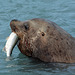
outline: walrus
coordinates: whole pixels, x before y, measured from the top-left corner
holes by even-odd
[[[10,22],[10,25],[12,32],[16,33],[18,37],[18,43],[17,45],[21,53],[27,56],[40,59],[41,61],[48,62],[55,62],[70,63],[75,63],[75,38],[73,37],[63,29],[60,27],[55,23],[51,21],[39,18],[35,18],[30,20],[24,21],[20,21],[15,19]]]

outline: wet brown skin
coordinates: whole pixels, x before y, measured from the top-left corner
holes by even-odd
[[[18,47],[21,52],[22,53],[28,56],[29,56],[40,59],[41,60],[45,62],[58,62],[71,63],[75,63],[75,38],[74,38],[64,30],[58,26],[58,25],[53,22],[42,19],[36,18],[35,19],[27,20],[29,21],[24,21],[24,22],[16,20],[12,20],[10,23],[10,26],[13,32],[14,32],[18,35],[19,39],[19,42]]]

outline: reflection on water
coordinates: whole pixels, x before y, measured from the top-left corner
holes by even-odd
[[[7,56],[6,61],[10,61],[14,58],[12,57],[8,57]]]
[[[74,37],[75,37],[75,0],[0,0],[0,75],[22,75],[20,74],[25,75],[55,75],[53,74],[58,75],[75,75],[75,64],[56,63],[46,63],[39,61],[41,60],[31,58],[23,55],[20,53],[17,47],[14,48],[13,52],[12,57],[8,58],[6,58],[6,55],[2,50],[4,47],[6,41],[6,37],[8,37],[11,32],[10,25],[9,25],[11,20],[13,19],[17,19],[22,21],[34,18],[42,18],[47,19],[53,21],[63,28],[64,29]]]
[[[9,58],[10,61],[5,60],[7,61],[5,62],[9,62],[8,63],[6,67],[7,71],[5,72],[7,73],[11,72],[12,74],[15,70],[15,73],[23,73],[30,74],[34,75],[32,74],[40,75],[44,75],[48,74],[46,75],[52,74],[52,73],[61,75],[66,74],[64,75],[69,74],[74,74],[75,66],[74,68],[75,64],[71,64],[59,63],[45,63],[37,59],[32,58],[28,57],[25,56],[20,53],[17,58]]]

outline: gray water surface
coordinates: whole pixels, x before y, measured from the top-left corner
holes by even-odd
[[[75,0],[0,0],[0,75],[22,75],[20,74],[25,75],[75,75],[75,64],[56,63],[45,63],[40,61],[36,59],[30,58],[26,56],[22,55],[16,45],[15,49],[14,47],[13,53],[11,58],[7,58],[5,53],[2,50],[4,46],[6,41],[6,37],[8,37],[11,32],[10,26],[8,25],[10,25],[10,21],[13,19],[17,19],[22,21],[27,20],[34,18],[42,18],[50,20],[56,23],[65,30],[69,33],[74,37],[75,37]]]

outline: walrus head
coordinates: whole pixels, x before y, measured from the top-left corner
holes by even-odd
[[[10,26],[13,33],[14,32],[18,35],[19,39],[19,43],[18,46],[21,52],[26,55],[29,56],[33,56],[37,57],[38,53],[37,55],[36,52],[39,53],[38,50],[39,49],[40,51],[40,47],[42,50],[43,47],[47,45],[47,35],[46,30],[47,32],[46,28],[47,30],[47,23],[43,21],[45,20],[42,19],[34,19],[26,21],[22,22],[17,20],[13,20],[10,22]],[[41,22],[42,21],[44,22]]]
[[[75,48],[75,41],[74,43],[75,39],[72,36],[65,31],[54,23],[54,22],[43,20],[45,19],[41,19],[35,18],[37,19],[32,19],[27,21],[21,22],[23,21],[13,20],[10,22],[10,26],[13,33],[14,31],[17,35],[19,39],[18,47],[21,52],[22,53],[28,56],[32,56],[33,57],[38,58],[43,61],[48,62],[75,62],[75,61],[72,61],[75,59],[72,59],[73,55],[74,55],[71,50],[74,50]]]

